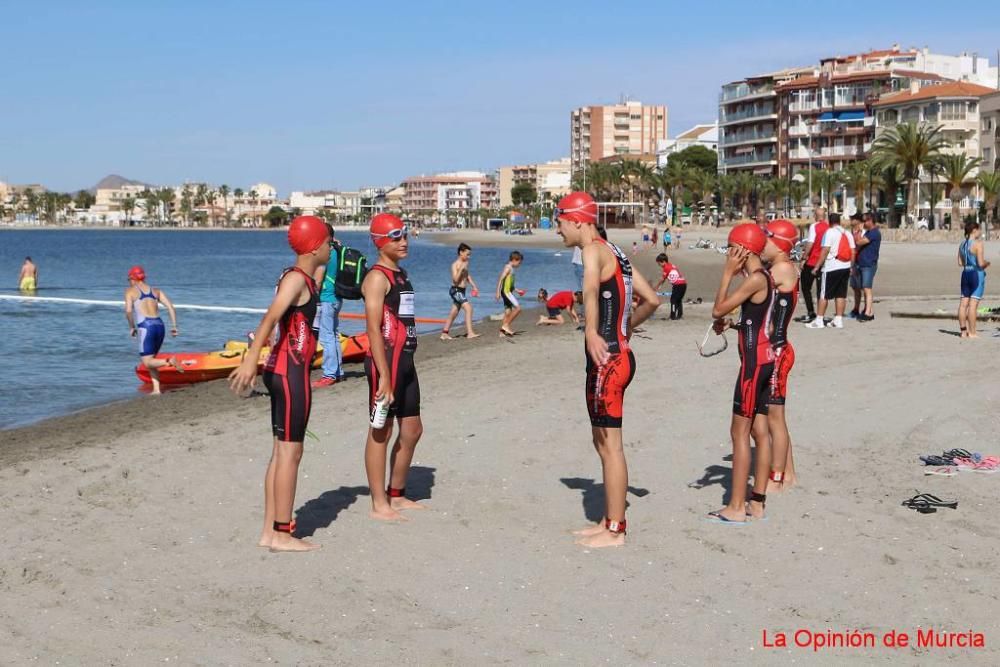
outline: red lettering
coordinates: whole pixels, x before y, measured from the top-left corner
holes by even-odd
[[[783,647],[787,647],[787,639],[784,632],[777,632],[773,639],[773,643],[769,641],[768,634],[766,629],[762,631],[763,635],[762,640],[762,646],[766,648]]]
[[[807,647],[812,645],[812,633],[806,629],[800,629],[795,632],[794,639],[796,647]]]

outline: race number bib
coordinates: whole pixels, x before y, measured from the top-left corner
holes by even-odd
[[[400,293],[399,314],[400,317],[412,317],[415,315],[414,302],[414,293],[410,292]]]

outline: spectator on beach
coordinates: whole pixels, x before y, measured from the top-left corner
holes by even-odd
[[[874,320],[873,307],[873,283],[877,268],[880,251],[881,233],[873,214],[869,212],[864,214],[860,234],[854,238],[858,249],[854,266],[852,270],[852,288],[856,283],[855,296],[855,310],[852,314],[858,321],[865,322]],[[859,288],[863,296],[864,310],[859,310],[858,295]]]
[[[816,329],[826,327],[843,328],[843,316],[846,309],[846,299],[850,273],[856,251],[853,237],[849,231],[842,228],[840,224],[840,214],[832,213],[829,217],[829,225],[823,236],[822,246],[816,267],[822,266],[821,289],[816,318],[805,326]],[[835,316],[828,325],[824,319],[830,299],[835,301]]]
[[[25,259],[20,271],[18,282],[19,288],[22,292],[34,292],[37,288],[38,269],[29,255]]]
[[[658,240],[658,228],[654,225],[652,229],[650,247],[656,247]]]
[[[830,224],[826,219],[826,209],[820,206],[816,211],[816,221],[810,225],[803,249],[803,265],[800,277],[800,284],[803,297],[807,310],[807,315],[795,318],[796,322],[812,322],[816,317],[812,291],[814,283],[816,287],[816,300],[820,299],[822,265],[819,261],[823,237]]]
[[[547,316],[541,314],[536,325],[562,325],[565,321],[562,312],[567,310],[574,323],[579,325],[580,319],[576,311],[576,305],[583,303],[583,291],[572,292],[567,290],[558,292],[549,298],[545,289],[540,289],[538,299],[545,303],[547,310]]]
[[[984,243],[980,238],[980,224],[973,221],[965,225],[965,240],[960,244],[958,254],[958,263],[962,268],[960,288],[961,294],[958,316],[960,327],[960,337],[965,338],[978,338],[977,329],[977,310],[985,289],[986,277],[986,269],[992,264],[985,259]]]
[[[330,259],[326,266],[319,269],[315,278],[320,285],[320,294],[317,319],[319,326],[318,342],[323,348],[322,377],[312,383],[313,388],[327,387],[343,380],[342,351],[339,338],[339,318],[344,299],[336,294],[335,287],[338,272],[341,244],[335,238],[335,232],[332,225],[326,224],[330,237]]]
[[[632,248],[632,253],[631,253],[633,257],[637,255],[639,252],[639,248],[637,243],[633,241]]]
[[[667,253],[662,253],[657,256],[655,261],[661,268],[662,273],[661,278],[656,284],[654,288],[658,293],[664,282],[669,282],[671,286],[670,303],[671,307],[670,320],[678,320],[683,318],[683,300],[687,287],[687,283],[683,274],[677,266],[670,263]]]
[[[479,290],[471,276],[469,266],[469,260],[471,256],[471,247],[464,243],[460,243],[457,249],[457,257],[451,266],[451,285],[449,293],[452,303],[448,316],[440,337],[443,340],[451,340],[450,329],[460,310],[465,313],[466,339],[472,339],[480,336],[473,329],[473,308],[466,295],[466,288],[471,285],[473,297],[478,297]]]
[[[674,241],[674,248],[678,249],[680,248],[682,233],[682,227],[679,226],[673,233]]]
[[[669,225],[665,227],[662,237],[662,241],[663,251],[666,252],[671,248],[673,240],[672,237],[672,231]]]

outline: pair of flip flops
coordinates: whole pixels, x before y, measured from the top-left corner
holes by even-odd
[[[901,505],[908,508],[913,509],[922,514],[936,513],[939,508],[944,508],[957,509],[958,505],[958,500],[944,500],[934,495],[925,493],[920,493],[902,502]]]
[[[977,453],[974,457],[968,458],[958,457],[954,459],[954,464],[959,470],[963,470],[986,474],[991,474],[1000,472],[1000,457],[994,456],[988,456],[984,457]]]
[[[955,459],[960,458],[973,458],[980,455],[972,453],[967,450],[955,448],[942,453],[942,455],[935,455],[919,456],[920,460],[929,466],[950,466],[955,465]]]

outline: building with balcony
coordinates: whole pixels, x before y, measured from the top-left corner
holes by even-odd
[[[671,155],[684,150],[692,146],[699,145],[713,151],[718,151],[719,143],[719,126],[717,121],[710,124],[699,124],[671,139],[662,140],[657,142],[656,159],[656,164],[659,169],[665,167]]]
[[[361,198],[359,192],[346,192],[330,190],[312,191],[313,192],[293,191],[289,197],[289,207],[301,209],[303,215],[315,215],[320,212],[331,212],[340,217],[346,218],[355,215],[360,212]]]
[[[639,101],[626,100],[616,105],[584,106],[571,112],[570,156],[572,174],[580,171],[585,163],[599,161],[612,157],[623,157],[655,154],[658,140],[667,139],[667,106],[645,106]]]
[[[405,190],[402,199],[402,210],[405,215],[413,216],[455,212],[459,213],[475,211],[482,209],[493,209],[499,206],[497,183],[492,177],[477,171],[465,171],[407,178],[401,185]]]
[[[94,205],[101,210],[108,211],[117,211],[121,210],[120,206],[122,201],[129,198],[136,200],[143,198],[142,193],[149,189],[149,186],[142,184],[124,184],[115,188],[98,188],[95,193],[95,200]]]
[[[388,190],[385,195],[385,210],[396,215],[402,215],[403,211],[403,202],[406,190],[404,186],[401,185]]]
[[[523,183],[530,183],[535,189],[541,199],[556,199],[570,191],[571,161],[569,157],[543,163],[525,165],[507,166],[499,168],[497,181],[500,207],[505,207],[513,205],[511,191],[514,186]]]
[[[980,98],[980,146],[982,162],[981,168],[986,171],[1000,170],[1000,92],[993,92]]]
[[[746,171],[761,175],[770,176],[777,173],[777,138],[778,112],[776,86],[813,73],[813,68],[791,68],[731,82],[723,86],[719,99],[718,134],[719,168],[721,172]]]

